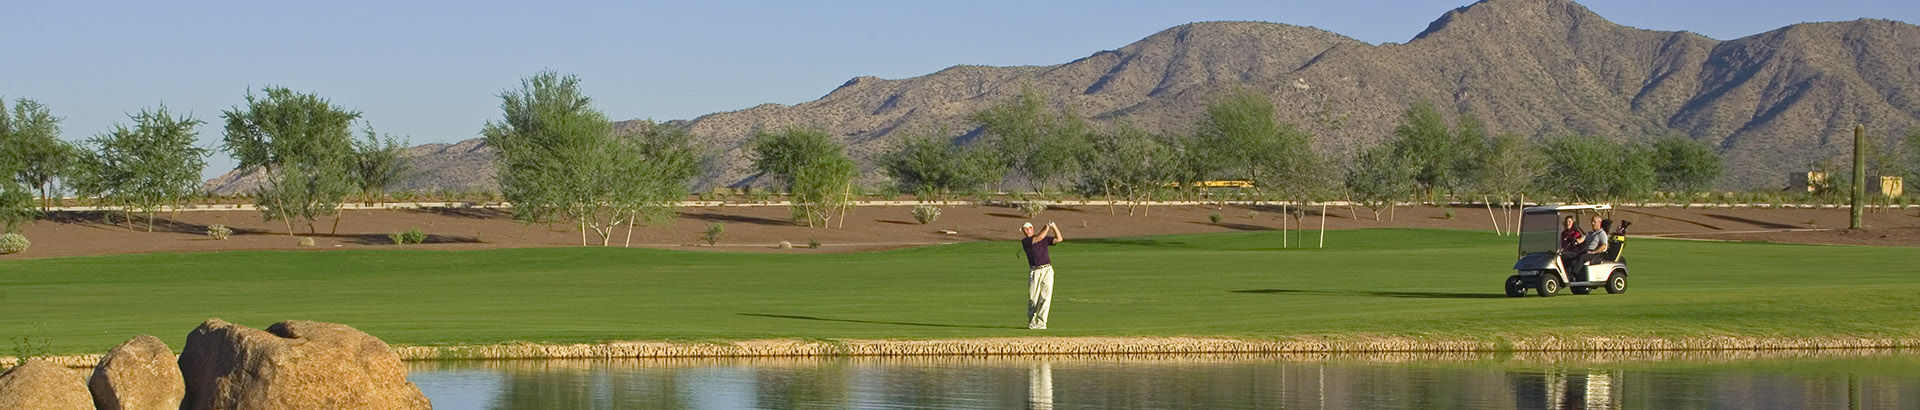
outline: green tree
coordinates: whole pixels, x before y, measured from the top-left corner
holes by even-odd
[[[1381,145],[1362,153],[1350,164],[1343,184],[1353,196],[1354,201],[1370,209],[1375,217],[1376,221],[1380,220],[1380,210],[1393,206],[1394,202],[1405,198],[1412,194],[1417,188],[1414,181],[1416,171],[1412,161],[1402,157],[1395,148],[1389,145]]]
[[[1208,153],[1203,156],[1217,162],[1227,175],[1251,180],[1264,192],[1289,196],[1303,195],[1318,190],[1325,185],[1321,163],[1311,144],[1312,137],[1291,124],[1278,122],[1272,102],[1266,96],[1242,87],[1209,104],[1205,115],[1199,122],[1196,137]]]
[[[1687,137],[1674,135],[1657,139],[1652,146],[1650,159],[1660,189],[1683,195],[1690,200],[1697,193],[1710,189],[1723,173],[1721,157],[1712,147],[1704,143]]]
[[[837,213],[842,216],[852,205],[852,182],[858,171],[857,167],[845,153],[843,147],[822,130],[802,127],[791,127],[779,132],[763,132],[758,134],[752,143],[752,156],[755,170],[784,186],[789,193],[792,218],[796,222],[803,222],[810,227],[826,227]]]
[[[907,135],[897,147],[883,156],[880,165],[895,181],[900,191],[913,193],[922,198],[944,201],[956,192],[964,192],[982,188],[1000,177],[996,170],[1001,169],[993,159],[992,153],[980,148],[968,148],[951,143],[944,132]]]
[[[6,175],[17,181],[27,189],[39,191],[43,210],[50,209],[55,196],[52,187],[55,180],[62,177],[75,157],[77,150],[70,144],[59,139],[60,129],[59,125],[60,119],[51,115],[50,109],[34,100],[21,98],[16,100],[10,114],[6,109],[4,101],[0,99],[0,154],[13,164]]]
[[[1457,127],[1450,127],[1446,120],[1431,104],[1423,102],[1414,105],[1404,113],[1402,121],[1393,131],[1397,139],[1393,144],[1399,156],[1408,160],[1415,169],[1414,180],[1421,191],[1429,195],[1455,191],[1467,185],[1467,171],[1477,166],[1473,161],[1476,155],[1473,148],[1482,146],[1486,136],[1485,124],[1470,114],[1463,114]]]
[[[364,138],[354,142],[353,149],[356,161],[354,172],[357,191],[370,203],[385,196],[386,191],[410,171],[410,161],[402,156],[407,146],[406,140],[389,135],[383,139],[378,137],[370,126],[364,132]]]
[[[1484,147],[1478,150],[1479,156],[1477,163],[1481,165],[1469,174],[1480,192],[1498,198],[1503,212],[1509,211],[1508,204],[1516,203],[1515,197],[1523,195],[1544,169],[1542,155],[1537,146],[1516,133],[1503,133],[1486,140]],[[1508,212],[1506,220],[1511,221],[1513,216]]]
[[[1094,134],[1090,154],[1084,157],[1083,173],[1077,189],[1084,194],[1105,196],[1110,200],[1117,193],[1128,203],[1129,215],[1133,215],[1138,207],[1152,201],[1163,185],[1171,179],[1173,150],[1165,144],[1164,139],[1125,122],[1116,126],[1114,131]],[[1110,214],[1114,208],[1109,204]]]
[[[1082,156],[1088,153],[1088,137],[1092,131],[1091,125],[1069,106],[1056,111],[1048,107],[1047,96],[1030,87],[1025,87],[1018,97],[970,114],[969,118],[982,127],[985,135],[985,144],[993,149],[1003,166],[1025,178],[1030,188],[1037,189],[1053,186],[1058,182],[1073,180]]]
[[[240,169],[261,169],[265,175],[264,183],[253,193],[256,206],[261,209],[264,220],[283,220],[291,236],[295,219],[305,221],[311,233],[318,233],[313,223],[317,218],[337,214],[346,196],[356,189],[353,173],[355,163],[351,125],[362,114],[332,104],[316,94],[298,93],[284,87],[270,86],[263,89],[264,98],[248,92],[246,105],[225,111],[222,116],[226,123],[224,148],[238,160]]]
[[[181,205],[198,193],[207,150],[194,145],[197,139],[196,127],[205,123],[189,116],[172,117],[164,105],[157,109],[130,116],[134,123],[132,128],[117,123],[112,131],[89,140],[92,150],[84,153],[78,162],[74,184],[80,195],[98,197],[106,204],[120,207],[128,213],[138,211],[146,215],[148,232],[152,232],[157,214],[164,207]]]
[[[1574,135],[1564,135],[1543,140],[1543,150],[1547,160],[1547,171],[1535,182],[1540,190],[1578,201],[1588,202],[1642,197],[1652,190],[1657,181],[1650,155],[1646,150],[1626,146],[1603,138]]]
[[[666,221],[677,212],[676,204],[687,194],[690,180],[698,170],[699,156],[686,132],[649,121],[632,131],[618,133],[604,114],[592,107],[592,100],[581,91],[579,77],[547,71],[522,80],[521,88],[501,93],[503,116],[498,122],[490,121],[482,132],[487,144],[495,148],[501,193],[513,206],[513,218],[530,223],[572,223],[581,230],[582,246],[588,245],[587,231],[595,232],[602,246],[608,246],[616,228],[626,225],[630,244],[633,225]]]

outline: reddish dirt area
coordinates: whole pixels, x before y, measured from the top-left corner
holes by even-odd
[[[845,227],[811,228],[791,224],[786,206],[737,206],[684,208],[677,219],[664,226],[643,226],[633,230],[631,246],[709,251],[788,252],[851,252],[971,241],[1015,239],[1021,222],[1058,222],[1068,239],[1265,230],[1297,229],[1303,221],[1309,231],[1320,228],[1320,208],[1304,209],[1305,220],[1286,218],[1279,206],[1157,206],[1129,215],[1124,207],[1058,205],[1029,220],[1010,207],[957,205],[945,207],[939,220],[925,226],[914,221],[908,206],[859,207],[846,217]],[[332,217],[316,222],[317,234],[309,234],[304,223],[294,226],[300,235],[316,238],[316,247],[299,247],[282,222],[265,222],[253,211],[183,211],[173,220],[163,214],[151,233],[145,231],[145,220],[136,215],[131,232],[117,215],[60,211],[23,229],[33,246],[22,254],[0,255],[0,260],[106,254],[271,249],[279,250],[395,249],[386,235],[416,227],[429,234],[426,243],[405,248],[450,250],[580,245],[582,235],[572,226],[527,225],[511,220],[503,210],[475,208],[434,208],[424,209],[344,211],[335,232]],[[1704,239],[1862,245],[1920,246],[1920,210],[1869,212],[1866,217],[1867,230],[1830,230],[1847,226],[1846,209],[1673,208],[1619,208],[1613,217],[1634,221],[1632,234]],[[1398,207],[1378,222],[1366,208],[1328,207],[1324,225],[1330,230],[1389,227],[1493,230],[1494,219],[1487,208]],[[717,246],[697,245],[709,221],[722,222],[725,231]],[[214,240],[204,233],[211,224],[224,224],[235,231],[228,240]],[[623,228],[610,241],[614,247],[628,242]],[[774,249],[781,240],[793,243],[795,250]],[[804,249],[812,238],[824,244],[820,249]],[[1221,223],[1210,223],[1209,214],[1222,214]],[[1784,231],[1797,229],[1826,229],[1817,231]],[[600,243],[589,233],[589,243]]]

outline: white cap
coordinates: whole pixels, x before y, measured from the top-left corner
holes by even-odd
[[[1023,222],[1022,228],[1032,228],[1034,227],[1032,223],[1028,222],[1024,223]]]

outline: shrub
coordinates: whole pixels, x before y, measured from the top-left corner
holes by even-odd
[[[808,246],[810,249],[819,249],[822,245],[821,241],[816,238],[810,238]]]
[[[216,240],[225,240],[232,234],[232,230],[229,228],[219,224],[209,225],[207,229],[207,235]]]
[[[1028,219],[1032,219],[1047,209],[1047,205],[1045,203],[1037,201],[1020,202],[1017,207],[1020,212],[1025,215]]]
[[[1257,219],[1260,213],[1256,210],[1249,210],[1247,214],[1247,218],[1250,219]]]
[[[1221,214],[1217,213],[1212,213],[1208,215],[1208,219],[1213,223],[1216,224],[1220,224],[1223,218]]]
[[[301,247],[312,247],[316,246],[315,240],[310,237],[302,237],[298,240],[297,245]]]
[[[771,191],[764,189],[753,189],[747,193],[748,202],[759,203],[764,203],[770,201],[773,195]]]
[[[708,227],[703,234],[702,239],[707,245],[711,246],[715,245],[722,236],[724,232],[724,224],[720,222],[709,222]]]
[[[1450,209],[1444,212],[1443,219],[1447,219],[1450,220],[1456,218],[1456,212]]]
[[[0,254],[10,254],[23,252],[29,248],[30,242],[27,238],[22,235],[15,233],[9,233],[5,234],[0,234]]]
[[[388,235],[395,245],[413,244],[423,244],[427,236],[422,230],[416,227],[404,232]]]
[[[922,205],[915,207],[912,211],[913,218],[921,224],[928,224],[937,220],[941,214],[941,209],[934,206]]]
[[[878,191],[877,194],[880,198],[889,201],[893,201],[903,194],[897,186],[887,186]]]

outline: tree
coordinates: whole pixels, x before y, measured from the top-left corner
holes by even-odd
[[[1025,178],[1030,188],[1037,189],[1052,185],[1058,181],[1072,181],[1081,157],[1087,153],[1087,139],[1092,126],[1069,106],[1056,112],[1048,107],[1047,96],[1027,86],[1018,97],[973,113],[968,117],[983,128],[986,144],[993,149],[1002,165]]]
[[[410,170],[410,161],[402,157],[407,145],[404,139],[398,139],[389,134],[383,139],[379,138],[370,126],[364,133],[364,139],[355,141],[353,147],[356,165],[354,173],[357,191],[369,202],[384,196],[387,190]]]
[[[982,188],[1000,176],[995,170],[1000,169],[993,160],[992,153],[984,149],[963,147],[952,143],[944,136],[944,132],[909,135],[894,149],[883,156],[880,166],[894,179],[901,192],[911,192],[924,199],[930,198],[944,201],[954,193]]]
[[[1414,179],[1422,192],[1430,195],[1457,190],[1467,185],[1467,171],[1477,166],[1471,161],[1476,158],[1472,148],[1481,146],[1486,137],[1485,124],[1472,114],[1463,114],[1458,122],[1457,131],[1451,131],[1446,119],[1429,103],[1422,102],[1414,105],[1404,113],[1402,121],[1393,131],[1397,139],[1394,144],[1398,155],[1408,160],[1415,170]]]
[[[1723,169],[1720,155],[1706,144],[1690,138],[1678,135],[1663,137],[1655,141],[1651,150],[1652,167],[1658,181],[1659,188],[1682,195],[1690,201],[1695,194],[1709,189],[1721,176]]]
[[[94,149],[83,154],[78,163],[75,184],[81,195],[97,197],[108,205],[120,207],[127,212],[138,211],[146,215],[148,232],[152,232],[157,213],[163,207],[180,205],[198,193],[207,150],[194,145],[197,140],[195,128],[204,123],[189,116],[173,117],[164,105],[155,110],[145,110],[129,117],[135,122],[132,128],[117,124],[111,132],[87,140]]]
[[[266,179],[254,193],[255,204],[261,209],[264,220],[282,220],[292,236],[294,219],[305,220],[311,233],[318,233],[313,223],[318,217],[336,215],[345,197],[355,190],[353,171],[355,163],[351,125],[362,114],[335,105],[315,94],[298,93],[283,87],[270,86],[263,89],[264,99],[248,92],[246,106],[227,110],[221,115],[226,122],[224,148],[234,156],[242,169],[262,169]]]
[[[1415,170],[1412,161],[1402,157],[1395,148],[1389,145],[1382,145],[1365,151],[1353,161],[1345,177],[1344,185],[1352,193],[1354,201],[1370,209],[1378,222],[1381,209],[1393,206],[1394,202],[1411,195],[1417,187],[1414,182]]]
[[[754,169],[782,185],[789,191],[792,217],[795,222],[804,222],[810,227],[826,227],[836,213],[843,215],[852,204],[852,182],[858,171],[857,166],[845,155],[843,147],[822,130],[802,127],[791,127],[779,132],[760,132],[751,144]]]
[[[1479,150],[1478,168],[1469,174],[1480,192],[1500,199],[1502,211],[1507,212],[1514,197],[1523,195],[1541,173],[1544,167],[1542,156],[1537,146],[1515,133],[1502,133],[1485,141],[1484,148]],[[1504,220],[1511,221],[1513,216],[1509,214]]]
[[[1657,181],[1650,155],[1645,150],[1626,146],[1603,138],[1572,135],[1547,138],[1543,143],[1543,150],[1547,158],[1547,171],[1535,182],[1542,191],[1567,197],[1577,201],[1594,201],[1640,197],[1651,191]]]
[[[522,80],[521,88],[501,93],[503,116],[498,122],[490,121],[482,132],[487,144],[495,148],[501,193],[512,205],[513,218],[530,223],[573,223],[581,230],[582,246],[588,245],[587,231],[597,233],[602,246],[608,246],[614,229],[626,225],[630,244],[632,225],[665,221],[677,212],[676,203],[687,194],[690,180],[698,170],[699,156],[685,131],[647,121],[632,131],[618,132],[582,91],[578,77],[546,71]]]
[[[4,101],[0,101],[0,155],[8,158],[14,164],[6,175],[17,181],[27,189],[39,191],[43,210],[49,210],[54,200],[52,189],[53,182],[62,176],[77,153],[72,145],[57,138],[60,133],[59,118],[52,116],[49,109],[36,101],[22,98],[15,101],[11,114],[7,112]]]
[[[1078,189],[1083,194],[1107,196],[1109,200],[1116,193],[1129,203],[1129,215],[1133,215],[1138,206],[1152,201],[1161,188],[1170,178],[1173,152],[1160,137],[1128,124],[1121,123],[1111,132],[1093,134],[1090,154],[1085,156],[1081,168],[1086,171],[1082,174]]]
[[[1242,87],[1209,104],[1205,115],[1199,122],[1196,137],[1209,153],[1203,156],[1218,162],[1226,173],[1254,181],[1258,189],[1288,196],[1301,195],[1315,191],[1325,185],[1320,162],[1311,145],[1312,136],[1290,124],[1278,122],[1272,102],[1264,95]]]

